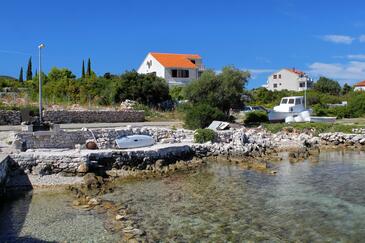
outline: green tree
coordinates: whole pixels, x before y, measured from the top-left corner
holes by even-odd
[[[202,104],[198,104],[192,105],[187,110],[186,108],[184,119],[185,126],[190,129],[194,129],[203,128],[207,127],[212,121],[217,120],[226,120],[227,118],[223,112],[220,109],[216,108],[204,103],[200,103]]]
[[[200,78],[191,82],[184,90],[185,96],[188,100],[194,104],[201,103],[206,103],[214,107],[218,108],[225,113],[228,114],[230,108],[238,108],[244,105],[241,99],[243,92],[244,87],[248,81],[250,77],[250,73],[229,66],[223,68],[221,74],[216,74],[214,71],[210,70],[205,71]]]
[[[82,62],[82,76],[80,77],[85,78],[85,70],[84,59]]]
[[[90,77],[91,77],[92,72],[91,67],[91,62],[90,58],[88,58],[87,69],[87,76]]]
[[[23,67],[21,67],[19,75],[19,79],[18,80],[19,82],[23,82],[24,81],[23,76]]]
[[[65,68],[60,69],[55,67],[51,69],[48,75],[48,78],[44,86],[45,91],[45,95],[51,98],[56,98],[63,101],[78,102],[79,100],[79,87],[76,80],[75,81],[76,76],[69,70]]]
[[[160,78],[153,74],[139,74],[134,70],[125,73],[118,78],[114,83],[114,87],[112,90],[113,94],[112,94],[114,102],[118,103],[127,99],[131,99],[143,104],[150,105],[154,106],[163,101],[170,99],[169,92],[169,88],[167,83],[164,79]]]
[[[360,117],[364,115],[365,113],[365,92],[353,92],[355,93],[351,95],[348,101],[348,110],[352,117]]]
[[[318,81],[314,84],[314,89],[322,93],[327,93],[333,95],[339,95],[341,90],[341,86],[340,85],[337,81],[329,79],[325,77],[320,77]]]
[[[32,60],[30,56],[28,63],[26,75],[26,80],[32,80],[33,76],[32,71]]]
[[[348,94],[351,90],[352,92],[352,87],[346,83],[345,83],[343,87],[342,86],[341,94],[344,95]]]
[[[172,99],[176,101],[183,100],[184,98],[183,87],[181,86],[172,86],[171,88],[170,86],[169,93]]]

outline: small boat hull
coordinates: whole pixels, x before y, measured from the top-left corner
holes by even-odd
[[[150,136],[146,135],[130,135],[132,136],[127,136],[116,139],[116,144],[118,148],[125,149],[133,148],[146,147],[151,146],[155,144],[155,140]]]

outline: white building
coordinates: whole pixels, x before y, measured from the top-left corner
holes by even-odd
[[[365,80],[363,81],[362,81],[358,83],[357,82],[354,86],[354,91],[365,91]]]
[[[184,85],[193,80],[199,78],[204,69],[201,56],[196,54],[180,54],[158,53],[152,52],[147,55],[137,72],[141,74],[154,73],[159,77],[163,78],[171,85]]]
[[[312,80],[308,75],[301,71],[297,70],[293,68],[294,69],[283,69],[279,71],[272,74],[268,77],[267,84],[262,86],[272,91],[277,90],[282,90],[301,91],[305,90],[305,87],[310,88],[312,85]]]

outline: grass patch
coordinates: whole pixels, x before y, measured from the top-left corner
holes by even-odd
[[[348,125],[332,123],[296,123],[290,124],[280,123],[274,124],[267,123],[263,124],[264,128],[273,133],[276,133],[281,131],[284,129],[288,131],[288,130],[299,131],[297,132],[313,131],[315,135],[317,135],[321,133],[334,132],[352,133],[352,129],[355,128],[359,128],[359,126]]]

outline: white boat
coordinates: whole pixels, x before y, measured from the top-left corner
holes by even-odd
[[[284,97],[282,98],[279,106],[275,106],[274,109],[269,111],[268,115],[269,121],[274,122],[286,121],[285,120],[286,118],[290,116],[295,118],[296,117],[301,113],[305,111],[308,111],[310,115],[313,111],[309,109],[305,109],[304,102],[304,97],[302,96],[294,96],[290,97]]]
[[[155,140],[150,136],[146,135],[129,135],[131,136],[127,136],[119,138],[118,138],[115,140],[118,148],[124,149],[135,148],[151,146],[155,144]]]

